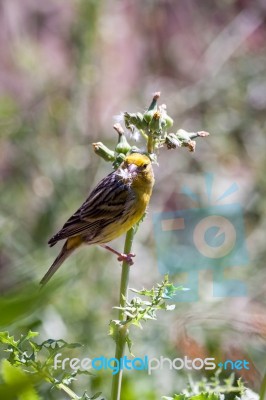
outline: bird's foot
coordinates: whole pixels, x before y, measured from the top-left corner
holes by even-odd
[[[121,253],[118,258],[119,263],[120,262],[124,262],[124,261],[130,265],[130,266],[134,264],[134,262],[132,258],[136,256],[134,253],[129,253],[127,254]]]
[[[136,256],[135,255],[134,253],[129,253],[127,254],[121,253],[115,250],[109,246],[103,244],[100,246],[110,251],[118,256],[118,258],[117,258],[119,262],[123,262],[123,261],[127,262],[130,266],[134,264],[133,260],[131,259]]]

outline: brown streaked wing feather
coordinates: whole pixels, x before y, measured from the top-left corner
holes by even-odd
[[[132,196],[131,192],[126,187],[124,188],[118,187],[114,189],[111,189],[105,193],[103,193],[103,198],[98,201],[94,202],[89,202],[82,207],[80,215],[80,218],[85,221],[91,221],[100,219],[109,219],[113,220],[120,215],[122,215],[128,204]]]
[[[130,208],[132,203],[134,200],[134,195],[128,186],[124,184],[120,178],[113,172],[106,177],[105,177],[91,193],[86,201],[82,205],[66,222],[60,231],[50,239],[49,244],[53,245],[58,241],[73,236],[85,234],[89,238],[91,233],[90,241],[97,236],[102,229],[114,221],[122,217],[126,209]]]
[[[108,214],[113,211],[120,206],[120,210],[126,202],[128,198],[129,192],[129,187],[123,183],[123,181],[117,176],[116,172],[113,172],[103,179],[91,193],[87,200],[83,204],[80,209],[80,218],[86,220],[92,220],[97,219],[104,216],[104,214]]]

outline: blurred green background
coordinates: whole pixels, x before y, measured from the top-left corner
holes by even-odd
[[[152,223],[153,212],[186,208],[189,200],[179,192],[185,184],[194,190],[206,205],[204,173],[213,173],[215,177],[214,196],[218,196],[235,181],[240,189],[231,199],[242,204],[244,210],[246,241],[250,259],[248,268],[235,268],[233,275],[248,284],[248,296],[239,298],[213,298],[211,294],[212,275],[206,272],[200,275],[200,301],[193,303],[176,303],[176,310],[160,317],[158,322],[147,323],[143,331],[133,328],[134,355],[156,357],[214,357],[250,360],[251,370],[239,373],[253,390],[258,391],[265,368],[265,343],[266,329],[265,298],[266,158],[265,154],[266,136],[266,6],[264,0],[190,0],[182,1],[166,0],[154,1],[49,0],[38,2],[31,0],[1,0],[0,7],[0,176],[1,187],[0,208],[0,326],[17,336],[31,329],[40,331],[40,340],[60,338],[84,344],[82,350],[76,349],[65,356],[80,357],[114,356],[114,342],[107,336],[109,319],[117,318],[112,306],[117,305],[120,274],[120,266],[112,256],[98,247],[84,248],[69,259],[43,293],[38,292],[38,283],[59,251],[59,246],[50,250],[46,242],[79,206],[98,181],[111,171],[111,166],[94,155],[91,142],[102,141],[113,149],[118,138],[112,128],[114,115],[124,111],[142,111],[148,106],[153,92],[161,90],[161,103],[166,103],[176,129],[183,128],[189,131],[207,130],[212,134],[208,139],[198,140],[195,154],[183,149],[160,151],[159,167],[155,166],[156,184],[148,215],[136,237],[134,247],[137,257],[131,273],[130,286],[135,288],[150,287],[163,279],[158,270]],[[148,376],[146,372],[129,372],[124,374],[123,399],[158,399],[163,395],[170,395],[186,386],[187,371],[170,371],[165,368]],[[102,391],[108,399],[110,387],[111,372],[99,372],[93,377],[82,377],[72,386],[77,393]],[[63,394],[52,390],[45,384],[40,389],[44,399],[65,399]],[[122,249],[123,237],[114,242],[114,248]],[[200,372],[195,372],[195,378],[200,379]]]

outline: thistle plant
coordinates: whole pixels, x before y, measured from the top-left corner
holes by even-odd
[[[163,146],[170,150],[185,147],[190,151],[195,151],[196,144],[195,139],[198,137],[205,137],[209,135],[206,131],[190,132],[180,129],[176,133],[170,131],[173,126],[173,119],[168,115],[166,105],[158,105],[158,100],[160,96],[159,91],[153,95],[151,103],[147,110],[143,113],[138,112],[134,113],[125,112],[120,115],[120,119],[124,124],[126,129],[133,136],[140,136],[144,139],[145,145],[145,153],[154,163],[158,162],[159,151]],[[135,298],[129,302],[127,297],[130,267],[128,261],[123,261],[120,286],[120,290],[118,312],[118,319],[110,322],[110,333],[115,341],[116,345],[115,357],[118,361],[123,357],[125,349],[125,345],[128,344],[130,352],[132,343],[129,334],[129,325],[134,324],[140,326],[140,320],[156,319],[156,311],[159,309],[171,310],[174,308],[165,305],[164,299],[168,296],[168,299],[173,297],[175,291],[183,288],[176,288],[169,282],[167,276],[161,285],[158,285],[156,289],[149,290],[135,291],[140,295],[149,296],[149,301],[143,301],[139,297]],[[123,127],[118,122],[114,127],[118,135],[118,142],[114,151],[108,148],[102,142],[94,143],[93,145],[95,153],[103,158],[105,161],[112,162],[113,168],[117,169],[128,153],[135,152],[143,152],[143,150],[129,144],[125,135]],[[120,369],[119,373],[113,376],[111,396],[111,400],[120,400],[123,369]],[[131,253],[134,236],[142,219],[137,225],[132,227],[126,234],[124,249],[125,254]]]
[[[224,400],[225,396],[226,395],[230,394],[230,398],[237,400],[259,400],[258,395],[245,387],[243,382],[240,377],[237,381],[233,373],[227,378],[222,378],[222,372],[219,368],[212,377],[208,380],[204,377],[201,381],[195,382],[190,378],[187,388],[183,390],[181,394],[176,394],[172,397],[164,396],[163,395],[162,400]]]
[[[7,332],[0,332],[0,343],[4,346],[5,350],[9,355],[8,359],[3,360],[1,367],[2,378],[3,382],[0,386],[0,398],[3,399],[39,400],[41,399],[35,387],[46,381],[49,384],[51,389],[57,389],[63,392],[72,400],[90,400],[98,398],[99,393],[96,393],[93,397],[89,397],[86,392],[80,397],[69,387],[79,374],[86,374],[90,375],[89,371],[77,370],[71,373],[54,369],[54,357],[61,351],[65,349],[71,349],[82,346],[77,343],[68,344],[63,339],[55,340],[49,339],[40,344],[36,343],[34,339],[39,333],[30,331],[26,335],[22,335],[17,340]]]

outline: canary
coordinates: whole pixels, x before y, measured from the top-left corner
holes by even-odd
[[[66,259],[79,247],[84,244],[90,245],[95,244],[100,245],[118,255],[119,261],[126,260],[132,264],[132,258],[133,254],[121,254],[108,246],[106,244],[126,232],[138,222],[142,217],[147,207],[151,196],[154,183],[154,177],[151,162],[148,156],[138,153],[133,153],[128,155],[117,170],[111,173],[101,180],[78,210],[66,221],[61,230],[57,233],[49,240],[48,244],[52,247],[59,241],[66,239],[66,240],[59,254],[46,274],[45,274],[40,283],[42,285],[46,284]]]

